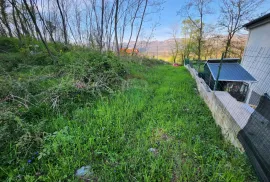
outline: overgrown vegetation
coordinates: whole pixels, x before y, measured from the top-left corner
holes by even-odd
[[[223,140],[220,130],[215,124],[210,112],[195,91],[195,83],[185,69],[166,66],[160,61],[137,57],[116,57],[113,52],[101,53],[80,48],[50,45],[55,52],[57,63],[51,58],[40,44],[26,44],[24,49],[15,49],[16,40],[8,39],[0,39],[1,47],[10,47],[5,52],[0,54],[1,59],[0,92],[0,125],[0,177],[1,181],[75,181],[79,179],[75,174],[76,170],[83,166],[90,166],[91,173],[80,180],[90,181],[200,181],[252,181],[256,180],[245,156]]]

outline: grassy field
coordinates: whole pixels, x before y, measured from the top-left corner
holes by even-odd
[[[76,170],[84,166],[91,166],[87,175],[81,179],[85,181],[246,181],[257,181],[253,171],[245,156],[223,139],[220,129],[216,126],[210,112],[195,90],[196,84],[184,67],[176,68],[168,65],[156,66],[142,66],[136,63],[129,63],[125,65],[129,73],[121,89],[113,94],[101,98],[93,102],[76,107],[69,112],[70,118],[61,113],[52,117],[48,127],[50,132],[45,134],[41,145],[29,155],[16,161],[16,165],[2,166],[0,170],[4,179],[12,181],[76,181],[80,179],[75,176]],[[17,155],[18,151],[15,146],[10,145],[11,149],[7,157],[10,161]]]

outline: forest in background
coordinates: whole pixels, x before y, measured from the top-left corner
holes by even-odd
[[[186,1],[182,7],[179,7],[177,14],[181,20],[177,25],[172,25],[170,34],[172,38],[168,40],[169,44],[155,45],[154,37],[155,31],[160,24],[157,20],[152,20],[151,16],[160,16],[165,1],[161,0],[77,0],[51,0],[47,1],[43,0],[1,0],[0,5],[1,16],[0,21],[0,37],[14,37],[19,39],[19,47],[28,50],[30,45],[34,44],[34,40],[42,41],[44,47],[50,56],[55,55],[48,44],[63,44],[66,48],[70,45],[87,47],[93,50],[106,51],[114,51],[120,54],[120,51],[126,49],[139,49],[142,55],[158,58],[159,57],[173,62],[177,61],[180,62],[185,58],[194,58],[200,60],[221,56],[221,52],[226,52],[225,57],[241,57],[244,49],[246,36],[241,34],[243,24],[255,18],[256,11],[264,2],[264,0],[249,0],[245,1],[237,0],[221,0],[220,5],[218,21],[214,24],[206,22],[205,19],[210,16],[216,16],[217,12],[210,10],[214,0],[204,0]],[[148,30],[148,34],[144,31],[146,26]]]
[[[216,58],[224,53],[224,57],[227,58],[236,57],[241,58],[244,51],[246,37],[243,33],[244,24],[258,17],[257,11],[265,2],[265,0],[222,0],[218,1],[219,9],[213,9],[212,6],[214,2],[213,0],[187,0],[178,12],[178,14],[182,20],[180,28],[175,25],[171,27],[171,36],[174,41],[174,45],[171,49],[171,59],[174,63],[177,60],[183,61],[184,58],[192,58],[198,60],[205,60],[209,58]],[[206,21],[207,18],[216,16],[214,24]],[[178,41],[179,33],[180,33],[184,41]],[[261,12],[261,16],[267,12]]]
[[[145,46],[146,42],[144,41],[139,41],[137,48],[139,49],[140,55],[144,55],[153,58],[165,60],[173,63],[174,57],[174,53],[176,46],[175,39],[171,38],[163,41],[157,40],[149,42],[147,47]],[[202,60],[206,60],[210,58],[220,58],[224,49],[224,44],[227,36],[221,35],[214,35],[206,39],[205,40],[204,47],[202,55]],[[230,53],[227,57],[234,57],[242,59],[242,57],[248,36],[249,35],[236,35],[232,41],[232,45]],[[176,38],[177,43],[180,49],[175,62],[181,63],[183,58],[182,59],[182,54],[186,43],[189,39],[181,38]],[[192,50],[188,57],[191,59],[197,59],[197,55]],[[132,41],[130,46],[134,45]]]
[[[1,0],[0,5],[1,16],[0,23],[0,36],[5,37],[15,37],[19,39],[20,45],[25,43],[24,39],[28,38],[42,41],[49,54],[52,55],[53,53],[48,46],[48,42],[55,44],[60,42],[66,45],[70,44],[80,46],[86,46],[92,49],[103,51],[113,50],[119,53],[121,48],[128,48],[131,40],[135,41],[133,48],[136,49],[138,40],[145,22],[150,22],[147,18],[151,15],[156,14],[161,10],[162,1],[158,0],[116,0],[112,1],[104,0],[99,1],[93,0],[88,1],[82,0],[52,0],[48,1],[42,0]],[[145,35],[143,39],[148,40],[153,36],[153,32],[159,22],[152,22],[152,31],[149,35]],[[127,40],[125,47],[123,46],[124,38]]]

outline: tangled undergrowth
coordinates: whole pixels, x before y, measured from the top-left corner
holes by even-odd
[[[52,119],[60,115],[66,118],[71,118],[73,110],[82,107],[91,107],[96,100],[111,95],[120,90],[126,88],[126,79],[129,75],[128,70],[125,65],[128,62],[136,62],[142,58],[116,57],[113,52],[101,53],[96,51],[84,49],[74,50],[60,50],[55,58],[57,61],[57,65],[43,49],[39,48],[32,51],[30,45],[28,48],[18,49],[16,39],[9,39],[5,38],[0,40],[1,50],[5,49],[0,55],[0,111],[0,156],[1,169],[9,170],[20,163],[20,161],[30,157],[34,151],[38,151],[44,142],[44,138],[55,129],[52,125]],[[145,59],[145,64],[153,64],[152,60]],[[0,179],[6,175],[0,169]]]

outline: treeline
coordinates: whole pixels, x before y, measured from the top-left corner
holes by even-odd
[[[183,19],[181,27],[181,33],[184,38],[184,43],[175,42],[176,46],[173,47],[172,51],[173,59],[193,58],[201,60],[214,56],[220,56],[223,51],[225,57],[241,57],[245,44],[245,39],[241,34],[241,29],[243,29],[243,25],[249,21],[260,15],[256,15],[258,9],[264,2],[264,0],[219,0],[219,8],[213,8],[214,2],[213,0],[187,0],[178,13],[181,17]],[[172,36],[176,41],[176,37],[177,28],[172,28]],[[209,16],[216,17],[214,22],[209,21]],[[216,1],[214,5],[217,5]]]
[[[128,48],[130,43],[131,39],[135,39],[134,49],[136,48],[138,40],[147,17],[151,14],[159,12],[163,2],[159,0],[0,0],[0,9],[1,13],[0,22],[0,36],[5,37],[17,37],[20,41],[25,37],[30,37],[42,41],[48,52],[52,54],[47,42],[55,43],[60,42],[66,45],[71,44],[88,46],[88,47],[102,51],[115,50],[119,53],[121,48]],[[123,46],[124,38],[128,39],[127,45]]]

